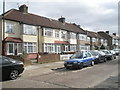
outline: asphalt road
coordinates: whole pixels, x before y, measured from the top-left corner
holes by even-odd
[[[80,70],[81,69],[75,70],[67,70],[63,67],[55,69],[55,68],[52,69],[53,71],[49,73],[43,74],[38,75],[29,77],[20,77],[16,80],[6,81],[2,82],[3,89],[4,88],[95,88],[93,87],[103,88],[101,84],[104,84],[103,82],[110,78],[111,77],[118,77],[118,59],[114,60],[111,60],[104,63],[101,63],[93,66],[85,67],[84,68]],[[118,86],[117,81],[119,79],[115,78],[115,81],[113,80],[111,80],[111,82],[113,81],[116,83],[113,87],[113,88],[117,88]]]

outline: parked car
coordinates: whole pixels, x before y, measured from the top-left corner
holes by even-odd
[[[94,58],[94,62],[97,64],[101,62],[106,62],[107,60],[106,56],[105,58],[105,53],[100,51],[92,50],[90,52]]]
[[[64,64],[65,68],[68,69],[74,68],[77,69],[78,68],[82,69],[84,65],[85,66],[88,66],[89,65],[93,66],[94,64],[94,58],[93,58],[91,53],[89,52],[78,52],[74,54],[73,54],[70,59],[65,61]]]
[[[120,54],[120,50],[118,49],[114,49],[115,52],[117,56]]]
[[[107,50],[100,50],[105,53],[105,58],[106,56],[107,60],[112,60],[113,58],[112,54]]]
[[[2,80],[7,79],[13,79],[11,80],[17,79],[18,75],[22,73],[24,71],[24,67],[23,62],[9,58],[10,57],[0,56],[0,69],[2,69]]]
[[[114,59],[116,59],[116,52],[113,50],[109,50],[109,51],[113,56]]]

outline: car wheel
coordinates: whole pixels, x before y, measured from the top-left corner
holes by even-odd
[[[105,58],[104,61],[105,63],[107,60],[107,58]]]
[[[18,70],[12,70],[10,74],[10,79],[14,80],[17,79],[17,78],[19,74]]]
[[[65,67],[66,69],[70,69],[70,67]]]
[[[83,63],[80,63],[79,68],[82,69],[83,67]]]
[[[94,61],[92,59],[91,64],[91,66],[94,66]]]

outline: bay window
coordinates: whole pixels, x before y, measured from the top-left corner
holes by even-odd
[[[6,23],[6,32],[9,33],[14,33],[14,25],[11,23]]]
[[[76,39],[76,33],[72,33],[71,31],[70,35],[71,39]]]

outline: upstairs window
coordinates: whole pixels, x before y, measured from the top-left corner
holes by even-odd
[[[63,31],[61,31],[61,37],[62,39],[66,39],[66,35],[67,33]]]
[[[87,37],[87,41],[90,42],[90,37]]]
[[[86,40],[86,35],[82,34],[79,34],[79,39],[82,40]]]
[[[13,33],[14,31],[14,25],[11,23],[6,23],[6,32],[9,33]]]
[[[53,30],[49,28],[44,28],[44,36],[47,36],[52,37],[53,35]]]
[[[23,28],[24,32],[23,30],[24,34],[32,35],[36,35],[36,27],[34,26],[28,25],[24,25]]]
[[[58,38],[59,38],[59,31],[55,31],[55,37]]]
[[[70,33],[71,40],[72,39],[76,39],[76,33]]]
[[[92,38],[92,42],[96,42],[98,40],[96,38]]]

